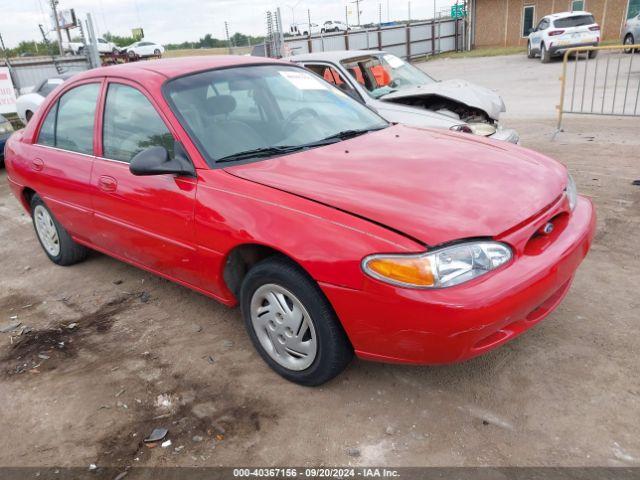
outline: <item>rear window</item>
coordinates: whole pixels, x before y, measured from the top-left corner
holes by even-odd
[[[590,25],[596,23],[595,18],[591,15],[578,15],[555,20],[554,22],[554,26],[560,28],[566,28],[583,26]]]

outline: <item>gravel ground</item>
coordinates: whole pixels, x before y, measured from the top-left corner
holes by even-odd
[[[548,319],[504,347],[467,363],[437,368],[388,365],[354,361],[344,374],[323,387],[310,389],[292,385],[271,372],[255,353],[243,329],[238,310],[230,310],[205,297],[97,253],[81,264],[67,269],[53,265],[40,250],[29,219],[10,194],[3,170],[0,175],[0,324],[10,323],[11,317],[34,330],[14,347],[9,333],[0,333],[0,465],[7,466],[171,466],[260,465],[521,466],[528,465],[599,466],[640,465],[640,437],[637,432],[640,415],[640,328],[638,322],[640,267],[638,249],[640,188],[630,185],[640,174],[638,166],[638,121],[576,117],[567,120],[567,130],[552,143],[554,88],[536,89],[536,76],[547,78],[560,65],[532,63],[523,71],[520,56],[428,62],[427,69],[440,78],[462,76],[499,89],[509,106],[508,124],[521,132],[525,145],[560,159],[574,173],[580,190],[594,199],[598,214],[598,232],[593,249],[581,267],[566,299]],[[156,427],[168,427],[171,448],[147,448],[140,441]]]

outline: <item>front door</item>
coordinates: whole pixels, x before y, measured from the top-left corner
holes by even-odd
[[[129,169],[129,163],[136,154],[151,146],[164,146],[173,156],[174,138],[165,121],[152,102],[134,83],[112,81],[106,85],[103,107],[101,152],[95,161],[91,180],[93,196],[95,233],[95,244],[100,248],[125,260],[188,283],[195,283],[197,266],[193,230],[193,220],[197,179],[172,175],[134,176]]]

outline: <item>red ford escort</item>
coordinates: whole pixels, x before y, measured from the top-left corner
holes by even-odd
[[[83,261],[89,248],[97,250],[206,294],[230,306],[239,304],[249,334],[260,355],[281,376],[304,385],[319,385],[341,372],[353,356],[380,361],[438,365],[473,358],[512,339],[547,316],[567,294],[575,272],[589,249],[596,225],[592,202],[577,195],[575,184],[561,163],[517,146],[457,133],[390,125],[372,111],[304,69],[288,63],[248,57],[209,57],[163,60],[96,69],[75,76],[51,94],[25,129],[11,136],[5,152],[10,188],[32,216],[36,234],[48,258],[61,266]]]

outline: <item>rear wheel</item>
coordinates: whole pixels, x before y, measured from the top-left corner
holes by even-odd
[[[68,233],[56,219],[40,197],[36,193],[31,200],[31,208],[33,224],[39,241],[46,254],[52,262],[62,266],[67,266],[80,262],[86,258],[88,251],[84,246],[80,245],[73,240]]]
[[[541,49],[540,53],[541,63],[549,63],[551,59],[551,56],[546,47],[544,43],[541,44]]]
[[[353,357],[352,347],[330,304],[316,283],[297,265],[285,258],[274,256],[260,262],[251,269],[242,283],[240,301],[246,328],[253,344],[265,362],[275,371],[286,379],[302,385],[313,386],[322,384],[339,374],[347,365]]]
[[[634,44],[634,38],[632,34],[627,34],[624,39],[623,43],[625,46],[629,46]],[[624,52],[628,54],[634,53],[634,49],[628,47],[624,49]]]
[[[154,51],[154,55],[158,57],[162,56],[161,55],[161,51],[159,49],[155,49]]]
[[[535,57],[535,55],[532,49],[531,43],[529,42],[528,41],[527,48],[527,57],[530,58],[530,59]]]

